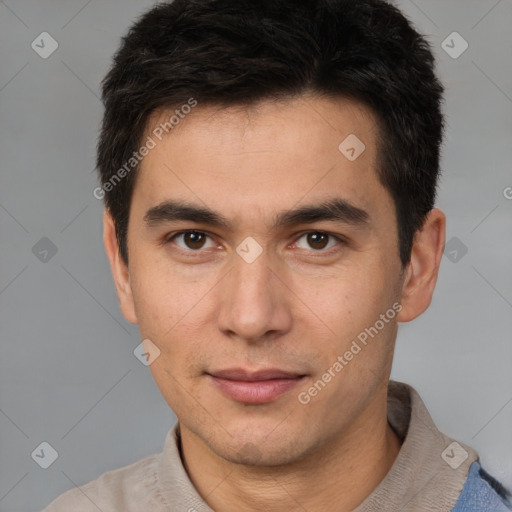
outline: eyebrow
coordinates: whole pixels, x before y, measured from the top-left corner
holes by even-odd
[[[321,221],[335,221],[358,227],[368,226],[370,222],[370,216],[367,211],[353,205],[345,199],[339,198],[335,198],[325,201],[320,204],[306,205],[299,208],[278,213],[274,218],[270,228],[274,229],[302,224],[308,224]],[[190,221],[233,231],[233,224],[221,214],[205,207],[181,201],[169,200],[149,209],[144,216],[144,222],[151,228],[168,222],[179,221]]]

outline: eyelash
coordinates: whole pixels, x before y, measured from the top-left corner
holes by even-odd
[[[339,245],[347,245],[348,241],[344,237],[320,230],[311,230],[301,233],[295,240],[294,244],[303,237],[309,234],[320,234],[325,235],[332,239],[336,240],[339,243],[334,247],[325,250],[321,249],[316,250],[312,248],[310,252],[319,254],[319,256],[324,255],[329,255],[334,251],[339,250]],[[190,229],[188,230],[183,230],[169,235],[164,238],[163,243],[165,245],[173,242],[177,237],[191,233],[197,233],[205,236],[213,240],[213,236],[204,231]],[[179,251],[191,255],[195,254],[199,255],[205,251],[201,248],[196,250],[190,249],[184,249],[180,247],[177,247]]]

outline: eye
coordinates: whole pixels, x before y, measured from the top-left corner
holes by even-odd
[[[211,248],[216,246],[215,244],[207,234],[203,232],[194,230],[189,230],[177,233],[168,238],[167,242],[172,242],[176,244],[180,249],[191,252],[197,252],[201,249]],[[208,239],[210,239],[210,246],[206,245]],[[181,240],[181,243],[177,242]]]
[[[329,249],[335,246],[339,243],[344,242],[339,238],[333,235],[320,231],[313,231],[303,234],[295,243],[296,246],[302,249],[311,249],[311,248],[315,251],[321,251],[325,249]],[[300,242],[305,239],[305,244]],[[309,246],[308,248],[306,244]]]

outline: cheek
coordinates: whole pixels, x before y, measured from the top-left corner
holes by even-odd
[[[130,276],[132,290],[141,334],[150,338],[162,339],[172,335],[172,332],[184,329],[191,318],[198,315],[204,307],[202,303],[213,285],[215,276],[209,275],[189,275],[183,267],[163,258],[144,259],[144,254],[134,254],[133,261],[133,269]]]
[[[185,282],[177,277],[164,276],[163,272],[146,269],[136,275],[133,287],[141,337],[150,339],[160,351],[159,356],[149,367],[156,384],[172,409],[183,414],[182,408],[190,401],[190,393],[195,396],[196,377],[204,371],[204,361],[209,356],[204,343],[201,344],[200,326],[204,323],[208,306],[205,297],[209,288],[206,284]]]
[[[389,338],[393,336],[396,313],[392,306],[396,300],[395,288],[389,277],[394,274],[381,267],[379,271],[366,267],[352,272],[348,271],[333,275],[314,291],[312,287],[304,288],[305,303],[317,316],[316,322],[321,331],[327,333],[323,338],[323,351],[332,358],[345,352],[354,340],[362,340],[364,347],[365,333],[369,339],[373,339],[368,331],[375,336],[375,325],[378,332],[378,339]],[[381,320],[382,313],[386,318]],[[386,311],[391,310],[386,316]]]
[[[329,286],[324,287],[324,292],[313,295],[316,304],[310,306],[319,312],[320,321],[316,319],[316,326],[308,325],[309,330],[315,335],[316,363],[315,367],[316,373],[309,385],[315,387],[302,390],[307,393],[311,390],[316,393],[315,389],[322,389],[311,403],[321,414],[325,414],[325,421],[337,422],[346,420],[345,415],[361,407],[379,383],[385,380],[391,365],[396,329],[396,310],[392,307],[396,301],[392,287],[383,278],[379,281],[362,272],[359,279],[331,279]]]
[[[193,280],[184,277],[171,269],[156,265],[145,265],[141,264],[133,267],[138,271],[131,273],[132,289],[139,327],[142,338],[148,338],[160,349],[159,365],[154,369],[163,368],[171,368],[175,371],[181,372],[190,369],[189,360],[194,360],[193,355],[198,353],[199,338],[197,329],[209,318],[208,293],[214,284],[211,279]]]

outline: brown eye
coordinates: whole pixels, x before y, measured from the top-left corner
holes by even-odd
[[[312,248],[317,249],[324,249],[327,244],[329,236],[323,233],[310,233],[307,235],[307,239],[308,243]]]
[[[184,241],[188,248],[193,249],[198,249],[202,248],[205,242],[205,234],[198,232],[189,232],[184,234]]]
[[[189,231],[185,231],[178,233],[171,237],[170,241],[174,242],[177,246],[184,250],[193,251],[198,251],[201,249],[208,248],[206,244],[210,237],[205,233],[198,231],[191,230]],[[215,245],[211,240],[209,247],[213,247]]]
[[[316,231],[318,232],[313,231],[303,235],[297,240],[296,244],[299,248],[304,249],[317,251],[321,251],[324,249],[334,247],[338,243],[342,241],[333,235],[324,232]],[[300,241],[305,240],[305,243]]]

